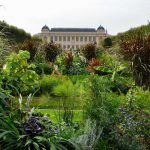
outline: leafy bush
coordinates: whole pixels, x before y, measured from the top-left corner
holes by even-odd
[[[31,89],[37,84],[39,76],[38,78],[38,76],[32,68],[36,67],[32,64],[28,64],[27,61],[30,57],[30,56],[29,52],[25,51],[19,51],[19,54],[12,53],[7,59],[7,61],[5,65],[6,66],[3,70],[3,85],[4,89],[9,89],[14,92],[12,93],[15,94],[17,89],[19,93],[26,94],[29,92],[31,92]]]
[[[112,84],[108,78],[104,77],[99,77],[96,75],[92,75],[86,80],[85,81],[85,92],[83,96],[84,96],[85,104],[85,112],[86,117],[89,117],[96,120],[101,124],[102,122],[103,126],[106,122],[106,125],[109,121],[107,120],[111,120],[110,113],[112,116],[115,112],[117,107],[119,107],[120,102],[121,104],[121,99],[114,93],[111,92],[111,88]]]
[[[149,111],[150,105],[150,94],[148,90],[147,91],[140,87],[132,87],[129,91],[126,96],[127,101],[126,105],[127,103],[130,108],[131,108],[133,104],[134,109],[138,109],[143,110],[150,114],[150,109]]]
[[[125,59],[129,60],[131,63],[133,72],[133,76],[135,81],[135,84],[139,86],[143,86],[147,88],[149,88],[150,84],[150,65],[149,67],[150,61],[150,36],[141,26],[141,29],[133,29],[129,31],[123,35],[120,36],[120,45],[121,51]],[[150,25],[148,26],[149,28],[150,26]]]
[[[149,148],[150,142],[149,144],[150,135],[149,137],[150,132],[149,123],[150,123],[149,116],[149,111],[146,109],[150,107],[148,102],[150,99],[147,92],[144,91],[140,88],[132,88],[128,93],[126,97],[126,101],[123,106],[120,107],[118,111],[119,116],[118,117],[118,123],[113,127],[112,134],[113,138],[117,141],[117,144],[120,149],[124,149],[125,148],[130,150],[131,149],[141,149],[141,150],[145,149],[149,149],[150,147]],[[139,90],[139,94],[138,92]]]
[[[93,120],[96,120],[96,124],[98,125],[98,128],[102,128],[102,132],[95,149],[145,149],[149,149],[149,125],[148,127],[149,121],[149,109],[148,111],[149,105],[149,91],[145,91],[140,88],[131,88],[128,92],[126,96],[121,95],[119,96],[111,92],[111,83],[106,77],[102,77],[92,76],[85,83],[85,91],[84,95],[85,105],[85,117],[88,117]]]
[[[47,94],[63,97],[71,97],[75,95],[78,95],[79,91],[79,89],[78,89],[80,85],[78,85],[78,83],[74,85],[73,84],[71,80],[66,76],[62,76],[48,75],[43,75],[40,82],[40,87],[43,94],[45,93],[49,93]]]
[[[52,73],[53,69],[54,68],[50,65],[46,63],[35,63],[35,68],[34,69],[37,74],[42,75],[40,74],[50,75]]]
[[[57,58],[55,62],[58,66],[59,72],[60,70],[63,74],[72,75],[76,75],[87,74],[86,70],[85,69],[86,65],[86,61],[84,57],[83,57],[79,54],[77,54],[73,52],[69,51],[70,52],[61,53]]]
[[[81,50],[81,51],[83,55],[88,61],[92,59],[92,58],[96,58],[98,49],[97,49],[96,45],[91,43],[92,44],[88,44],[84,46]]]
[[[93,150],[95,149],[95,145],[96,145],[101,135],[102,131],[101,127],[97,128],[97,126],[96,121],[95,121],[88,119],[87,119],[85,123],[85,124],[82,134],[80,132],[80,135],[74,136],[71,138],[71,142],[72,140],[73,142],[78,144],[83,150]]]
[[[44,52],[43,46],[44,45],[40,44],[34,57],[34,63],[38,64],[39,63],[46,63],[45,54],[45,50]]]
[[[64,61],[64,64],[67,70],[68,70],[72,67],[73,57],[73,53],[70,51],[66,51],[68,52],[64,52],[66,53]]]
[[[33,61],[36,54],[38,50],[40,43],[41,45],[41,40],[36,37],[32,37],[31,39],[26,40],[22,43],[20,43],[15,46],[15,50],[25,50],[30,52],[30,59],[29,60]]]
[[[86,75],[70,75],[68,76],[72,82],[74,84],[78,83],[81,84],[82,84],[82,83],[84,80],[85,79],[89,76],[85,74]]]
[[[62,83],[57,85],[58,86],[55,86],[53,90],[53,94],[58,95],[56,96],[67,97],[73,97],[73,96],[78,94],[78,90],[76,89],[79,87],[76,87],[77,85],[78,84],[74,85],[73,84],[69,78],[64,78]]]
[[[97,66],[101,66],[102,65],[102,61],[101,63],[100,60],[93,58],[89,61],[89,63],[86,69],[87,69],[87,71],[96,73],[95,70],[96,65]]]
[[[57,56],[57,55],[61,53],[61,49],[60,46],[52,42],[50,43],[46,43],[43,48],[45,53],[45,59],[50,62],[54,62]]]
[[[8,118],[8,119],[4,121],[4,119],[0,118],[0,123],[5,126],[1,126],[0,139],[0,145],[4,150],[9,149],[7,150],[15,149],[19,150],[20,149],[33,149],[37,150],[48,149],[57,149],[68,150],[73,149],[71,150],[80,149],[72,142],[64,138],[60,137],[58,132],[59,130],[59,128],[52,123],[48,118],[39,116],[35,115],[37,116],[32,115],[26,122],[22,123],[13,123],[11,119]]]
[[[40,85],[41,91],[43,94],[49,93],[48,94],[52,95],[53,93],[54,88],[58,85],[62,84],[63,82],[64,81],[60,78],[62,77],[50,75],[43,75],[40,81]]]
[[[112,46],[112,39],[109,37],[108,37],[104,39],[103,44],[102,44],[104,48],[108,48]]]
[[[61,136],[60,132],[62,132],[62,124],[61,127],[54,124],[52,122],[49,118],[38,113],[33,113],[33,109],[30,109],[31,95],[27,98],[27,102],[24,106],[23,100],[21,96],[19,98],[19,107],[9,107],[11,108],[0,112],[0,125],[1,123],[0,130],[0,148],[4,149],[5,150],[10,150],[14,149],[18,150],[23,149],[30,149],[41,150],[52,149],[71,150],[69,149],[75,150],[75,149],[79,150],[79,147],[68,139]]]

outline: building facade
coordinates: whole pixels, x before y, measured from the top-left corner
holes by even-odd
[[[80,48],[84,45],[88,44],[89,43],[93,43],[97,44],[102,40],[108,36],[107,32],[104,27],[100,26],[97,29],[97,30],[93,28],[54,28],[48,29],[50,28],[46,25],[42,27],[41,31],[42,32],[37,35],[40,37],[46,42],[50,42],[52,41],[58,44],[60,44],[63,49],[76,49]]]

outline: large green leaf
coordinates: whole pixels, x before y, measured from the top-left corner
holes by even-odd
[[[2,138],[6,135],[12,132],[13,131],[5,131],[1,133],[0,134],[0,140]]]
[[[102,66],[98,66],[94,68],[96,69],[94,70],[98,70],[103,72],[112,73],[113,71],[110,67]]]

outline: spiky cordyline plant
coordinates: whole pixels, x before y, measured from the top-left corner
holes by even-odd
[[[145,86],[143,87],[149,88],[150,86],[150,34],[145,33],[142,29],[137,31],[135,30],[134,30],[131,32],[122,36],[120,42],[121,51],[124,56],[124,58],[130,61],[132,66],[133,74],[133,76],[135,80],[135,84],[141,86]]]

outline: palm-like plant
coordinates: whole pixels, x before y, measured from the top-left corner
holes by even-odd
[[[141,86],[143,86],[147,88],[150,87],[150,35],[146,33],[146,32],[141,29],[139,30],[132,30],[128,33],[124,35],[122,35],[120,39],[121,39],[120,42],[121,51],[124,56],[124,58],[130,61],[132,66],[133,74],[135,80],[135,84]]]

